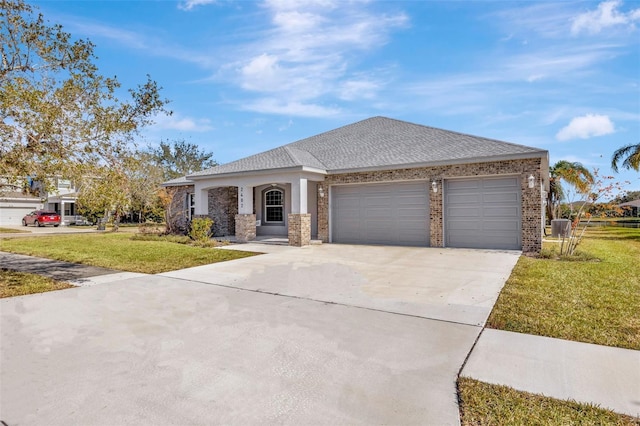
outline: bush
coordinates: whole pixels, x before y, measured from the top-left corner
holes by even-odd
[[[190,228],[188,234],[189,237],[193,240],[200,243],[204,243],[208,242],[211,236],[212,232],[212,227],[214,223],[212,219],[207,217],[205,218],[196,218],[191,221]]]

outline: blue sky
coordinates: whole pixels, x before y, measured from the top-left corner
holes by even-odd
[[[235,1],[217,0],[145,1],[40,1],[34,2],[49,21],[60,23],[75,37],[90,38],[97,46],[98,64],[103,75],[116,75],[125,88],[143,82],[147,73],[163,87],[174,116],[157,118],[157,124],[145,130],[141,144],[156,144],[162,139],[184,139],[214,153],[215,160],[224,163],[376,115],[547,149],[553,162],[560,160],[579,161],[609,175],[612,151],[625,144],[640,143],[640,1],[569,2],[445,1],[357,1],[311,0]],[[640,174],[632,171],[616,175],[618,179],[633,182],[626,188],[640,190]]]

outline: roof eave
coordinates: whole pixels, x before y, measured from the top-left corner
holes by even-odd
[[[307,166],[295,166],[293,167],[275,168],[269,169],[253,170],[233,172],[197,175],[188,175],[187,178],[193,181],[220,178],[225,178],[237,176],[251,176],[277,173],[300,172],[304,172],[315,173],[325,175],[329,173],[325,170]]]
[[[159,185],[162,187],[170,187],[183,186],[192,185],[195,183],[192,181],[188,181],[172,182],[168,181],[161,184]]]
[[[548,151],[537,151],[529,153],[509,154],[496,156],[476,157],[426,162],[422,162],[399,164],[386,165],[370,167],[342,169],[329,170],[327,174],[339,174],[359,172],[367,172],[417,168],[426,167],[445,166],[461,164],[465,164],[482,163],[496,161],[502,161],[535,158],[540,158],[544,159],[548,158]]]

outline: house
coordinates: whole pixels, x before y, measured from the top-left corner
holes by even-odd
[[[420,125],[383,117],[374,117],[261,153],[166,182],[164,186],[173,193],[175,202],[168,215],[183,225],[191,218],[209,215],[214,221],[214,235],[235,235],[237,241],[249,241],[261,235],[279,235],[288,237],[290,245],[305,246],[313,239],[334,243],[511,249],[535,252],[540,251],[543,228],[543,194],[548,185],[548,151],[539,149]]]
[[[5,179],[0,182],[0,225],[20,225],[24,216],[32,211],[41,209],[53,211],[61,214],[61,225],[71,225],[84,222],[84,218],[77,215],[75,206],[78,195],[74,186],[70,180],[55,176],[52,180],[52,191],[47,193],[43,190],[41,184],[37,180],[25,179]]]
[[[24,179],[16,179],[0,178],[0,226],[15,225],[20,225],[23,217],[27,214],[33,211],[44,207],[44,200],[39,196],[31,191],[31,181]]]
[[[635,217],[640,217],[640,199],[636,200],[634,200],[619,204],[619,207],[629,210],[630,214],[628,215]]]
[[[77,214],[76,205],[78,194],[76,187],[71,180],[59,177],[55,177],[53,181],[53,188],[51,192],[47,194],[46,203],[46,209],[56,212],[61,215],[61,224],[65,225],[86,224],[85,218]]]

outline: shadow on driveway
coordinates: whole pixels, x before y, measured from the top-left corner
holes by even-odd
[[[32,273],[55,279],[61,281],[76,280],[91,277],[117,273],[122,271],[105,268],[53,260],[11,253],[0,252],[0,268],[16,271]]]

